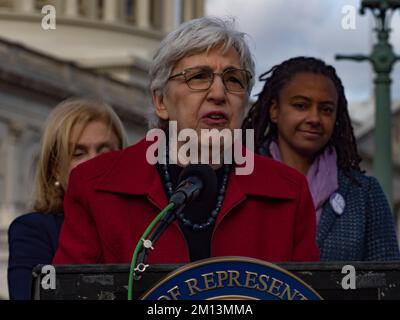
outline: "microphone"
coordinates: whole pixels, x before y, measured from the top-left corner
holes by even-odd
[[[178,213],[182,211],[184,207],[194,200],[202,202],[207,202],[216,197],[217,193],[217,177],[215,172],[209,165],[203,164],[191,164],[185,167],[179,176],[178,181],[178,185],[171,197],[169,202],[174,204],[173,208],[164,218],[160,220],[160,223],[151,235],[152,240],[157,240],[158,238],[164,231],[176,218]]]
[[[147,239],[142,241],[147,241],[143,249],[139,254],[137,260],[138,264],[145,265],[150,248],[152,248],[154,244],[171,223],[176,219],[178,213],[182,211],[187,204],[194,200],[205,202],[210,201],[210,199],[214,199],[217,194],[217,177],[215,172],[209,165],[203,164],[191,164],[184,168],[178,179],[178,186],[170,199],[170,204],[173,203],[174,207],[161,219],[159,223],[150,234]]]
[[[206,200],[217,193],[217,179],[216,175],[214,171],[209,165],[203,164],[190,164],[182,171],[178,179],[178,186],[174,192],[170,199],[170,203],[173,202],[176,209],[182,206],[187,204],[200,196],[200,198],[204,198]],[[205,192],[205,186],[207,190]]]

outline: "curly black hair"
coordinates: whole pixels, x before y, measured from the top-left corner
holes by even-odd
[[[255,151],[260,150],[266,142],[277,137],[277,128],[270,118],[270,108],[274,100],[278,101],[279,94],[282,89],[297,73],[311,73],[323,75],[329,78],[333,83],[338,94],[338,102],[336,123],[330,140],[328,144],[334,147],[337,153],[337,164],[339,168],[347,172],[351,169],[361,171],[359,165],[361,158],[358,153],[353,129],[348,111],[348,106],[341,80],[337,75],[335,68],[327,64],[322,60],[311,57],[296,57],[287,60],[273,67],[259,77],[259,81],[265,81],[262,91],[258,95],[258,99],[251,107],[242,125],[242,129],[254,129],[255,143]]]

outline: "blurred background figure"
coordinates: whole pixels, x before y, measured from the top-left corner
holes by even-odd
[[[32,270],[37,264],[50,264],[58,246],[59,232],[64,219],[63,214],[63,199],[71,170],[80,164],[103,153],[121,149],[126,146],[127,140],[121,121],[110,106],[99,101],[80,99],[71,99],[59,104],[50,115],[46,123],[41,143],[41,147],[36,174],[34,195],[33,212],[19,217],[13,221],[9,229],[9,254],[8,277],[9,294],[11,299],[30,299]]]

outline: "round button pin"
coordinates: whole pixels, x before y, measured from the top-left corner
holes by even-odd
[[[333,209],[337,215],[342,215],[344,211],[345,207],[345,201],[342,195],[336,192],[330,196],[330,203]]]

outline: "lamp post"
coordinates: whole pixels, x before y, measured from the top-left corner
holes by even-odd
[[[400,8],[400,0],[363,0],[361,4],[360,13],[362,16],[368,8],[371,11],[374,17],[376,24],[375,30],[377,35],[377,41],[372,50],[371,55],[364,55],[360,54],[352,55],[336,55],[335,58],[339,60],[369,61],[372,65],[376,75],[374,80],[375,88],[375,119],[374,142],[374,159],[373,164],[374,174],[378,179],[382,186],[390,203],[392,204],[392,153],[391,124],[391,97],[390,90],[391,80],[390,75],[395,63],[400,57],[395,54],[389,40],[390,30],[390,15],[395,11]]]

